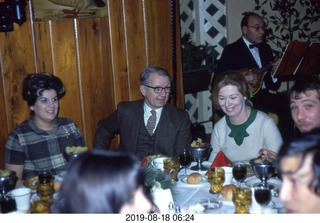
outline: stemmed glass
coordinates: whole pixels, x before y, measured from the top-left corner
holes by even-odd
[[[184,168],[184,174],[183,172],[182,176],[186,176],[188,175],[187,172],[187,167],[191,164],[192,160],[190,150],[186,148],[185,148],[179,156],[180,165]]]
[[[259,184],[255,186],[254,187],[254,196],[256,200],[256,201],[261,207],[261,214],[264,214],[265,207],[270,203],[272,196],[270,188],[271,187],[267,184]]]
[[[234,179],[238,182],[238,186],[241,187],[241,182],[245,180],[246,179],[247,171],[246,164],[241,162],[236,162],[238,163],[235,163],[233,167],[232,172]]]

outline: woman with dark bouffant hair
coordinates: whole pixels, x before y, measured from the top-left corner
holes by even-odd
[[[253,108],[251,101],[249,99],[247,85],[244,77],[239,71],[231,70],[227,70],[220,74],[214,82],[212,93],[212,99],[216,110],[217,109],[221,109],[225,115],[214,125],[211,137],[211,145],[213,149],[210,156],[209,161],[213,161],[220,150],[233,162],[240,161],[247,161],[262,156],[275,159],[278,151],[283,142],[281,135],[278,128],[273,119],[263,112]]]
[[[53,213],[150,213],[152,210],[152,201],[145,191],[145,175],[141,168],[139,159],[135,155],[121,151],[93,150],[81,154],[76,158],[71,161],[58,194],[51,208]]]
[[[87,146],[84,139],[75,123],[69,118],[58,117],[59,107],[59,101],[65,94],[65,88],[61,80],[57,77],[48,73],[34,73],[27,76],[23,82],[22,95],[30,110],[31,116],[26,120],[20,124],[10,133],[5,146],[5,168],[16,172],[19,179],[16,186],[20,186],[24,179],[37,175],[39,171],[47,170],[52,172],[55,175],[65,170],[67,164],[63,154],[67,146]]]

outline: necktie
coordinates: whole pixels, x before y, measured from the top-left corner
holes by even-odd
[[[256,46],[258,45],[249,44],[249,47],[250,49],[258,47]]]
[[[149,134],[152,135],[156,124],[156,112],[155,110],[151,110],[151,114],[152,114],[149,118],[147,122],[147,123],[146,127]]]

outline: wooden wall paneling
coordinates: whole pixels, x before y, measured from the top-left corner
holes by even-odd
[[[25,42],[32,42],[32,35],[30,30],[30,24],[25,23],[21,26],[14,23],[14,32],[0,33],[0,45],[1,49],[0,53],[1,71],[1,92],[2,100],[1,98],[2,112],[0,113],[1,125],[2,128],[0,140],[0,168],[3,168],[3,163],[4,145],[7,139],[8,135],[14,128],[28,117],[30,113],[26,103],[22,98],[22,82],[25,76],[30,70],[34,71],[34,63],[33,44],[25,44]]]
[[[123,12],[123,1],[114,1],[110,0],[109,3],[109,8],[110,16],[109,14],[110,23],[109,21],[110,26],[111,40],[111,49],[113,72],[112,70],[113,79],[113,83],[115,87],[115,106],[120,102],[129,100],[129,94],[128,90],[129,88],[128,84],[127,59],[127,53],[125,43],[124,21]],[[132,1],[132,4],[135,4],[136,1]]]
[[[145,23],[147,35],[147,49],[148,65],[156,65],[165,68],[172,75],[172,65],[171,42],[171,34],[170,11],[170,0],[163,0],[159,1],[149,0],[145,0],[145,7],[146,11],[145,14],[146,18]]]
[[[77,125],[84,136],[84,132],[82,116],[82,107],[80,91],[79,80],[80,76],[78,68],[80,61],[78,61],[77,55],[76,42],[74,22],[76,20],[70,19],[64,20],[58,20],[52,22],[52,46],[53,64],[55,75],[61,78],[66,88],[66,95],[61,99],[60,104],[60,116],[65,117],[71,118]]]
[[[144,29],[143,8],[142,1],[134,1],[134,5],[132,0],[125,0],[124,7],[124,16],[125,24],[124,22],[126,43],[128,62],[128,78],[129,90],[130,94],[129,96],[129,100],[134,100],[141,99],[142,97],[139,87],[139,80],[141,72],[145,69],[147,65],[146,60],[146,45]]]
[[[34,41],[34,45],[36,57],[35,59],[36,61],[36,70],[32,71],[38,73],[43,72],[47,72],[53,74],[54,74],[53,61],[53,54],[51,42],[51,22],[47,21],[35,21],[34,23],[33,21]]]
[[[108,21],[108,18],[87,19],[82,19],[78,20],[78,38],[80,69],[80,76],[81,85],[80,87],[83,100],[83,104],[82,108],[84,118],[83,122],[84,130],[86,137],[86,141],[89,148],[92,148],[94,135],[96,130],[98,121],[107,115],[107,110],[108,106],[107,99],[112,98],[112,93],[105,87],[109,84],[107,79],[108,79],[106,74],[111,74],[111,70],[103,66],[103,64],[111,64],[110,50],[103,48],[103,39],[108,37],[107,33],[102,31],[108,29],[108,23],[101,21]]]
[[[176,54],[176,73],[177,77],[176,82],[176,100],[176,106],[183,109],[185,108],[184,96],[183,77],[182,63],[181,50],[181,38],[180,19],[180,15],[179,2],[178,0],[174,0],[175,2],[175,13],[174,11],[175,16],[176,28],[175,26],[176,46],[175,52]]]

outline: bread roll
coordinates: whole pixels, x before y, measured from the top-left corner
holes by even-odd
[[[196,184],[200,183],[200,182],[202,178],[201,174],[199,173],[193,173],[189,175],[188,175],[187,179],[187,183],[190,184]]]
[[[233,184],[229,184],[224,186],[223,185],[221,192],[222,197],[229,200],[232,200],[233,193],[232,191],[238,186],[236,186]]]

